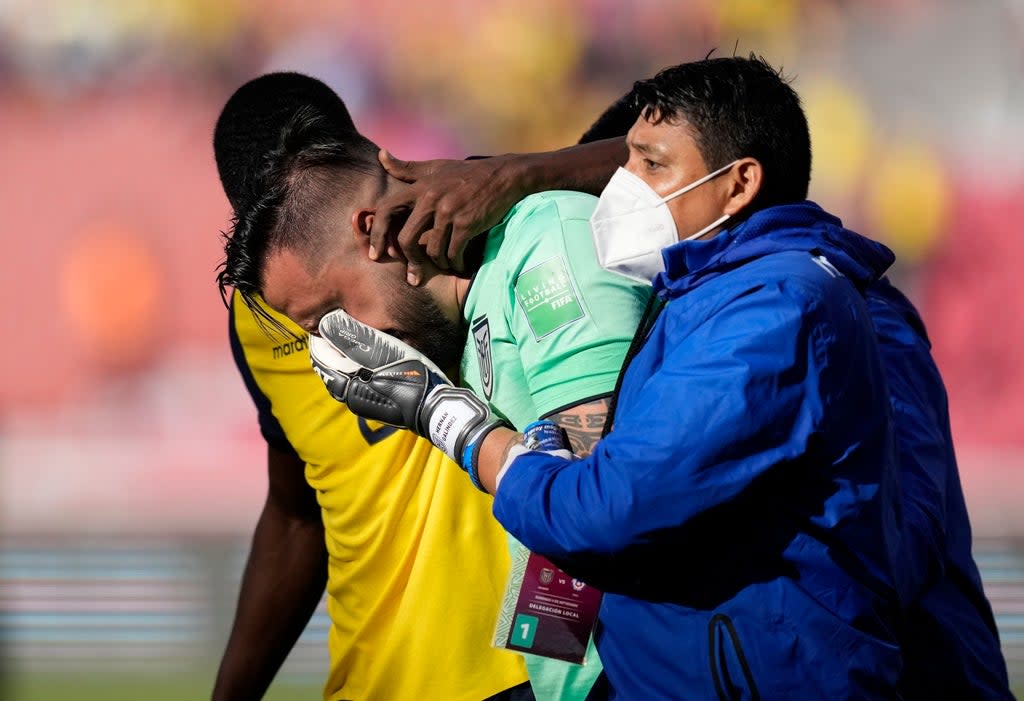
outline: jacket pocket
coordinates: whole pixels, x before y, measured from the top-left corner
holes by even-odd
[[[747,658],[732,620],[724,614],[714,614],[708,624],[709,661],[711,676],[719,701],[738,701],[745,698],[751,701],[759,701],[760,697]]]

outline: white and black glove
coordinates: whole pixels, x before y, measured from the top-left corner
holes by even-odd
[[[483,490],[478,474],[478,451],[484,437],[493,429],[507,424],[492,415],[487,405],[470,390],[453,386],[441,370],[427,358],[404,342],[355,320],[342,310],[334,310],[323,317],[318,326],[319,336],[310,336],[309,347],[313,368],[323,381],[332,397],[346,404],[355,415],[411,430],[428,439],[465,470],[476,487]]]

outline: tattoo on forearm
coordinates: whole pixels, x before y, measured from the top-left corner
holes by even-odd
[[[600,440],[609,407],[609,399],[602,399],[551,416],[550,419],[565,429],[574,453],[579,456],[587,456],[592,452],[596,443]]]
[[[500,460],[498,464],[498,471],[505,465],[508,460],[509,452],[514,445],[523,443],[524,438],[522,433],[514,433],[506,442],[501,454]]]

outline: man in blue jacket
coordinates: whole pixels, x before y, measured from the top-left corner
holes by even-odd
[[[907,560],[905,590],[906,607],[898,636],[904,660],[899,689],[905,699],[1012,699],[995,621],[971,552],[971,531],[952,442],[944,384],[933,359],[925,326],[911,303],[883,277],[865,288],[868,307],[879,343],[894,416],[904,505],[903,548]],[[401,162],[385,154],[384,163],[399,178],[417,182],[417,188],[403,192],[405,200],[394,203],[395,211],[413,211],[393,242],[404,249],[412,268],[429,248],[441,266],[460,260],[462,247],[475,230],[469,224],[485,227],[492,218],[501,216],[504,198],[523,196],[533,182],[544,182],[546,187],[599,187],[608,180],[620,151],[621,137],[635,123],[641,107],[629,93],[609,108],[579,141],[589,146],[547,154],[511,154],[484,161]],[[389,233],[390,213],[385,206],[374,229],[378,248],[383,251],[382,237]],[[808,247],[818,246],[813,235],[804,241]],[[827,225],[834,230],[841,225],[835,219]],[[421,237],[428,247],[418,247]],[[436,240],[443,233],[450,239]]]
[[[730,698],[798,699],[895,698],[903,662],[897,636],[912,580],[902,548],[902,507],[893,423],[884,369],[864,293],[893,262],[887,248],[839,228],[835,219],[805,200],[811,163],[807,126],[796,94],[768,64],[756,59],[726,58],[679,65],[635,86],[644,111],[629,133],[629,163],[611,179],[592,218],[596,248],[605,266],[634,278],[651,279],[664,306],[624,375],[614,427],[586,459],[527,447],[556,448],[551,439],[524,438],[493,419],[470,392],[449,387],[411,348],[382,364],[373,346],[396,348],[393,341],[370,331],[356,341],[332,334],[329,313],[310,353],[354,412],[373,417],[388,402],[404,408],[405,425],[433,438],[495,496],[494,515],[526,546],[553,559],[574,575],[605,591],[597,641],[607,676],[606,697],[627,699]],[[426,379],[421,392],[408,392],[411,374]]]

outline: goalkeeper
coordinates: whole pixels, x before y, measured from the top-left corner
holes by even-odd
[[[597,198],[580,192],[544,192],[515,203],[501,222],[480,239],[482,245],[468,256],[472,278],[433,270],[421,288],[407,287],[403,261],[375,263],[368,259],[369,234],[379,199],[408,185],[387,175],[378,159],[379,148],[348,125],[325,122],[323,115],[309,112],[292,121],[282,132],[278,147],[264,154],[257,196],[241,208],[227,240],[220,282],[260,313],[260,300],[314,335],[324,314],[342,307],[354,318],[388,332],[424,352],[448,375],[480,392],[493,412],[511,425],[524,428],[537,417],[546,417],[565,428],[577,453],[585,455],[600,436],[618,373],[650,295],[650,286],[604,270],[597,262],[588,224]],[[540,701],[585,698],[602,668],[592,648],[583,666],[527,655],[527,667],[534,692]],[[319,81],[293,73],[288,80],[315,86],[313,93],[327,89]]]

